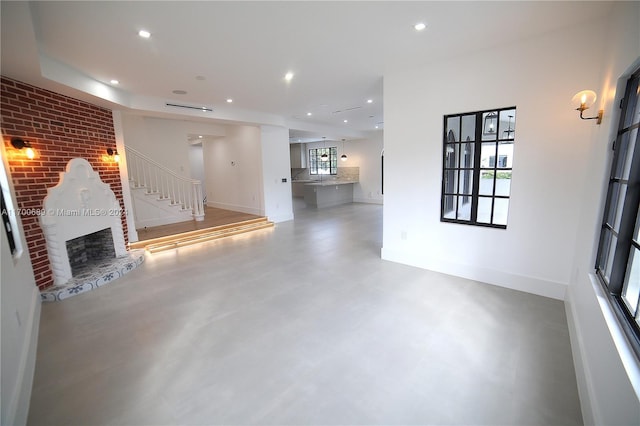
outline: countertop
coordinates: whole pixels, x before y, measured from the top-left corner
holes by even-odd
[[[295,180],[291,183],[297,183],[295,182],[303,183],[307,186],[328,186],[341,185],[358,183],[358,181],[348,180],[299,180],[297,181]]]

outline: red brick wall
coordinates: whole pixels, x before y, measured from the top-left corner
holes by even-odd
[[[37,214],[29,214],[30,209],[36,211],[43,208],[43,200],[47,193],[47,188],[55,186],[59,180],[59,173],[64,172],[68,160],[79,157],[87,159],[105,183],[109,184],[124,211],[121,182],[117,163],[110,160],[105,151],[116,146],[112,114],[110,110],[1,76],[0,99],[0,125],[17,201],[17,208],[21,210],[21,217],[37,284],[42,289],[54,284],[44,237]],[[16,150],[10,143],[12,137],[19,137],[30,142],[37,154],[31,161],[25,157],[24,150]],[[122,221],[125,238],[128,242],[127,224],[123,214]]]

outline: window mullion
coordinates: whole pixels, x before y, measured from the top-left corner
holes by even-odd
[[[483,123],[482,116],[482,112],[477,112],[475,123],[474,161],[473,165],[474,169],[474,175],[472,191],[471,218],[472,223],[477,223],[478,203],[478,198],[480,182],[480,173],[482,150],[482,127]]]

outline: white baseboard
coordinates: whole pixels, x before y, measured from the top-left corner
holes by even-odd
[[[353,202],[358,203],[363,203],[374,204],[383,205],[383,199],[363,198],[357,198],[355,196]]]
[[[293,220],[294,216],[292,212],[291,213],[272,216],[268,216],[268,220],[272,222],[277,223]]]
[[[434,260],[426,260],[413,254],[386,249],[384,247],[380,250],[382,259],[443,273],[485,283],[521,291],[559,300],[564,300],[566,295],[567,285],[562,283],[542,279],[534,277],[519,275],[497,270],[486,268],[449,262],[438,259]]]
[[[39,289],[34,284],[31,300],[31,305],[29,311],[28,321],[26,325],[26,334],[21,354],[22,354],[18,373],[19,380],[14,393],[11,397],[9,405],[5,419],[8,420],[7,424],[26,424],[28,415],[35,367],[41,307],[41,301]]]
[[[595,417],[600,417],[596,414],[597,406],[593,400],[593,379],[591,375],[591,370],[587,368],[588,362],[584,355],[585,353],[582,331],[571,295],[571,289],[568,289],[565,304],[565,310],[567,318],[568,327],[574,365],[583,421],[584,425],[595,425]]]

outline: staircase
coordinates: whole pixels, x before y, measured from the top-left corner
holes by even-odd
[[[244,221],[186,232],[164,237],[160,237],[152,239],[130,243],[129,248],[134,249],[143,248],[151,253],[178,248],[199,243],[223,238],[262,229],[271,228],[275,225],[264,217]]]
[[[154,226],[185,221],[192,218],[198,221],[204,220],[204,206],[201,181],[195,180],[181,176],[131,147],[127,146],[126,149],[127,166],[129,181],[137,211],[148,213],[143,216],[154,218],[144,223],[135,223],[139,226]]]

